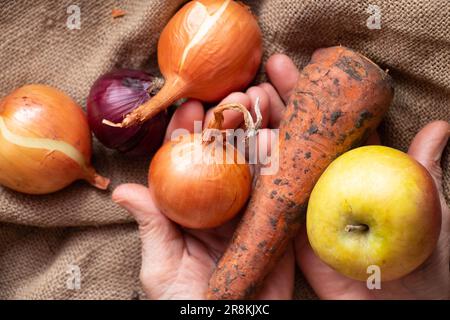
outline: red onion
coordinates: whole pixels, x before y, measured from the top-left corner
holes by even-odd
[[[89,124],[93,132],[99,141],[108,148],[115,149],[121,152],[133,155],[148,155],[153,153],[159,148],[162,143],[169,118],[166,110],[160,113],[150,121],[138,126],[127,128],[115,128],[102,123],[103,118],[115,122],[119,122],[123,120],[124,116],[149,99],[156,93],[157,89],[155,83],[155,78],[151,75],[138,70],[121,69],[106,74],[100,77],[94,84],[91,89],[87,102],[87,112]]]

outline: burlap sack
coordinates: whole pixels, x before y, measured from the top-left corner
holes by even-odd
[[[373,1],[329,0],[304,1],[290,0],[247,1],[259,19],[265,41],[265,59],[275,52],[283,52],[292,57],[299,66],[305,65],[315,48],[341,44],[358,50],[389,70],[395,81],[396,93],[394,102],[388,116],[380,129],[384,143],[405,151],[414,134],[429,121],[436,119],[450,120],[450,2],[446,0]],[[51,196],[25,196],[0,187],[0,298],[35,298],[58,299],[64,298],[133,299],[144,297],[139,285],[140,245],[135,224],[126,213],[110,201],[110,193],[98,191],[81,181]],[[11,1],[0,0],[0,97],[27,83],[45,83],[62,89],[83,106],[93,80],[114,67],[144,68],[153,71],[157,70],[155,50],[160,31],[183,1],[141,0],[76,1],[81,10],[81,29],[70,30],[66,25],[67,9],[74,1],[26,0]],[[99,171],[112,179],[111,189],[123,182],[145,183],[149,159],[132,160],[107,150],[96,143],[94,162]],[[374,13],[367,10],[370,4],[378,5],[381,12],[381,29],[368,29],[367,20]],[[297,299],[315,297],[299,273],[296,294]],[[447,148],[443,161],[445,191],[448,199],[450,184],[449,153]],[[81,273],[81,289],[69,283],[76,265]],[[128,14],[122,18],[113,20],[110,13],[114,7],[124,8]],[[257,80],[265,79],[262,72]]]

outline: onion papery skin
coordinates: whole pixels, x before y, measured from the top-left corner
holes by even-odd
[[[168,23],[161,34],[158,44],[158,59],[160,70],[169,85],[177,81],[184,83],[186,93],[189,97],[208,102],[218,101],[233,91],[240,91],[250,84],[256,73],[261,62],[262,52],[262,39],[261,32],[256,19],[247,7],[241,3],[229,0],[201,0],[188,2]],[[203,32],[203,28],[208,30]]]
[[[159,68],[165,79],[165,84],[155,96],[129,114],[118,124],[123,127],[129,127],[147,121],[176,101],[182,98],[192,98],[207,102],[219,101],[234,91],[240,91],[246,88],[254,78],[260,66],[262,57],[262,35],[257,20],[246,6],[236,1],[228,0],[199,0],[189,2],[185,5],[175,14],[162,31],[158,44],[158,60]]]
[[[150,165],[149,178],[150,191],[157,206],[168,218],[187,228],[202,229],[220,226],[234,217],[246,203],[251,191],[251,175],[249,165],[242,161],[238,163],[206,163],[196,162],[193,154],[201,141],[199,134],[179,136],[179,140],[166,142],[155,155]],[[223,155],[227,154],[236,159],[241,156],[232,145],[223,146]],[[202,151],[204,159],[211,158],[211,149],[202,147]]]
[[[91,136],[86,117],[81,108],[69,97],[61,91],[46,85],[33,84],[19,88],[3,99],[0,103],[0,184],[16,191],[29,194],[48,194],[62,189],[78,179],[84,179],[99,189],[106,189],[109,183],[109,179],[99,176],[90,164],[91,152]]]
[[[128,128],[115,128],[102,123],[103,119],[107,119],[114,122],[118,122],[123,121],[124,116],[143,103],[149,100],[156,91],[154,87],[154,82],[155,78],[151,75],[139,70],[123,69],[119,69],[106,74],[97,79],[92,87],[87,100],[87,109],[88,121],[92,131],[96,137],[102,144],[108,148],[117,150],[128,155],[137,156],[147,156],[154,153],[161,146],[169,120],[168,112],[163,111],[147,122]]]

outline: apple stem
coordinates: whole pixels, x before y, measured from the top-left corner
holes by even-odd
[[[368,226],[363,224],[359,224],[361,225],[346,225],[345,230],[347,232],[360,231],[362,232],[368,230]]]

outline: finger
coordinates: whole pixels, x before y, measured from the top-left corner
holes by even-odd
[[[239,127],[244,120],[242,113],[235,111],[229,110],[223,111],[224,120],[222,125],[223,129],[234,129]],[[238,92],[236,92],[231,94],[219,103],[219,105],[230,103],[238,103],[244,105],[249,111],[251,106],[251,101],[248,95]],[[207,127],[209,123],[213,117],[214,108],[212,108],[207,111],[204,123],[204,127]]]
[[[442,227],[441,234],[448,234],[448,230],[450,230],[450,209],[446,203],[443,191],[442,176],[441,159],[443,151],[448,142],[450,135],[450,124],[445,121],[437,121],[430,123],[420,130],[413,140],[407,153],[412,156],[426,168],[432,176],[439,191],[442,214]],[[448,246],[448,243],[446,239],[444,246]]]
[[[271,154],[272,148],[276,142],[276,133],[274,130],[268,129],[263,129],[259,131],[258,136],[258,150],[260,163],[265,157],[269,157]]]
[[[324,299],[370,299],[371,295],[366,286],[366,283],[350,279],[338,273],[319,259],[315,254],[308,240],[304,225],[301,231],[295,240],[295,255],[297,262],[305,277],[319,298]]]
[[[272,128],[278,128],[282,118],[282,115],[286,107],[285,103],[283,102],[278,93],[272,85],[268,83],[263,83],[258,86],[261,88],[268,94],[270,106],[269,127]]]
[[[166,259],[170,258],[170,254],[172,254],[176,244],[174,240],[180,237],[179,231],[172,222],[161,213],[156,207],[150,195],[149,189],[144,186],[136,184],[123,184],[116,188],[112,195],[112,200],[128,211],[135,219],[139,226],[144,250],[150,253],[153,258],[151,260],[162,262]]]
[[[423,165],[430,173],[434,178],[438,188],[439,188],[442,193],[442,170],[440,164],[442,153],[448,141],[450,134],[450,123],[443,121],[436,121],[427,125],[423,128],[420,131],[414,138],[407,153],[410,155]]]
[[[256,177],[260,170],[262,166],[269,167],[271,164],[271,154],[273,145],[276,143],[276,134],[273,130],[269,129],[261,129],[256,137],[249,138],[247,159],[248,163],[252,165],[250,167],[252,176]],[[256,142],[252,139],[256,139]]]
[[[252,151],[248,154],[253,158],[249,158],[250,164],[267,165],[271,155],[272,149],[277,141],[277,136],[275,131],[270,129],[261,129],[256,137],[257,141],[256,146],[250,144],[251,149],[248,151]]]
[[[408,151],[408,154],[414,158],[426,168],[433,178],[439,191],[442,219],[440,236],[437,247],[432,255],[428,260],[430,263],[425,262],[422,267],[407,276],[414,283],[427,279],[429,286],[433,288],[437,293],[441,292],[443,297],[448,297],[448,281],[447,286],[442,284],[446,282],[441,279],[448,279],[449,244],[450,222],[450,209],[447,204],[444,195],[442,181],[442,176],[441,159],[443,151],[447,144],[450,136],[450,124],[445,121],[435,121],[428,124],[419,131],[413,139]]]
[[[204,115],[204,110],[203,106],[199,101],[195,100],[189,100],[176,109],[173,115],[167,128],[166,133],[165,139],[166,141],[171,139],[172,135],[176,129],[183,129],[189,131],[190,133],[194,132],[195,121],[200,121],[200,125],[203,121]],[[201,125],[198,127],[201,129]]]
[[[288,249],[272,271],[265,280],[264,285],[263,285],[257,298],[264,300],[291,300],[293,296],[294,287],[295,267],[295,261],[293,251],[293,246],[289,245]]]
[[[269,123],[270,111],[270,102],[269,97],[265,90],[259,87],[254,86],[254,87],[249,88],[246,92],[250,99],[251,103],[251,113],[255,122],[257,118],[255,110],[256,102],[259,97],[259,106],[262,118],[261,128],[267,128]]]
[[[377,132],[375,132],[371,135],[370,135],[365,144],[366,145],[381,145],[381,140]]]
[[[142,245],[142,263],[140,277],[144,290],[149,298],[161,296],[161,291],[166,291],[165,284],[167,280],[167,274],[176,273],[178,266],[184,251],[184,243],[183,238],[180,232],[173,223],[166,218],[156,207],[150,195],[149,189],[143,186],[136,184],[124,184],[115,189],[112,196],[113,201],[121,206],[125,209],[135,218],[138,223]]]
[[[299,75],[299,71],[291,59],[287,56],[283,54],[275,54],[269,58],[266,64],[266,72],[271,82],[285,103],[287,103],[292,92],[295,87],[298,80]]]

